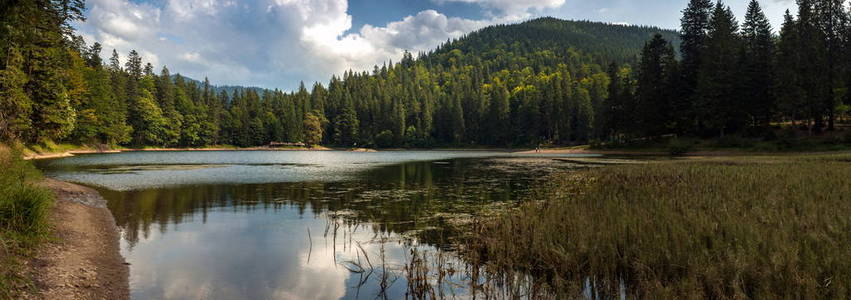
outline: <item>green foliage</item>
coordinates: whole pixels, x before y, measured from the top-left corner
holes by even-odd
[[[842,101],[850,102],[851,68],[847,60],[851,30],[839,0],[802,0],[797,19],[789,13],[777,40],[757,0],[750,2],[741,31],[729,7],[706,0],[691,0],[684,11],[680,33],[657,28],[541,18],[517,24],[489,26],[415,57],[406,51],[400,63],[377,66],[370,72],[348,71],[324,85],[316,82],[309,91],[303,83],[293,92],[255,88],[219,87],[171,73],[165,66],[158,76],[135,49],[122,64],[115,49],[106,65],[100,58],[101,45],[87,46],[66,24],[79,19],[83,3],[22,1],[0,17],[3,45],[0,49],[0,114],[0,137],[32,143],[48,140],[89,144],[188,147],[222,144],[257,146],[276,141],[322,143],[346,146],[374,144],[385,130],[392,134],[392,146],[487,145],[491,146],[572,145],[595,140],[618,143],[645,140],[668,134],[709,137],[731,134],[758,135],[777,122],[804,123],[811,133],[834,128],[835,121],[849,118]],[[307,120],[311,113],[320,120],[322,134],[316,136],[315,120]]]
[[[136,145],[162,145],[164,133],[167,121],[163,116],[161,109],[157,105],[151,94],[148,90],[143,89],[140,95],[134,99],[132,108],[130,110],[134,120],[134,134],[133,143]]]
[[[26,75],[22,70],[23,58],[16,47],[10,48],[5,67],[0,72],[0,138],[8,140],[20,138],[22,133],[27,132],[31,129],[32,102],[28,95],[24,89],[27,79]]]
[[[35,185],[36,181],[40,179],[40,174],[29,162],[21,160],[19,151],[10,149],[0,143],[0,169],[4,170],[0,174],[0,298],[14,298],[12,287],[22,280],[19,276],[17,268],[20,264],[18,257],[31,249],[45,238],[49,231],[48,222],[49,211],[53,201],[53,193]]]
[[[667,150],[670,155],[675,156],[683,155],[694,150],[694,145],[693,141],[677,139],[673,139],[668,142]]]
[[[375,140],[374,142],[376,147],[381,148],[389,148],[393,146],[394,144],[394,139],[393,134],[390,130],[385,130],[376,135]]]
[[[305,117],[303,126],[304,130],[305,144],[311,146],[320,144],[323,138],[323,129],[322,122],[319,117],[317,113],[308,113]]]

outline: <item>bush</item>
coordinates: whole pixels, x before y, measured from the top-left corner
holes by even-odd
[[[785,148],[792,148],[798,146],[799,142],[800,142],[798,138],[796,129],[791,128],[787,128],[780,133],[778,137],[778,144]]]
[[[727,135],[718,139],[716,143],[717,146],[723,148],[738,148],[749,147],[753,145],[752,142],[737,135]]]
[[[691,142],[687,141],[683,141],[678,139],[674,139],[669,142],[667,148],[670,155],[678,156],[683,155],[693,150],[694,146]]]
[[[388,130],[385,130],[376,135],[375,139],[375,143],[376,147],[381,148],[388,148],[393,146],[394,144],[394,137],[392,132]]]
[[[30,162],[21,159],[19,151],[9,149],[4,146],[0,146],[0,169],[4,170],[0,175],[0,231],[9,234],[14,234],[26,237],[36,237],[46,232],[47,215],[52,201],[52,195],[49,191],[34,185],[34,181],[39,180],[41,175]]]

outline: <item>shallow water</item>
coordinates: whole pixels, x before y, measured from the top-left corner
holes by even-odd
[[[463,262],[451,256],[452,242],[458,227],[476,218],[501,211],[515,205],[551,172],[575,168],[577,164],[556,160],[570,155],[513,155],[497,152],[458,151],[410,151],[367,153],[344,152],[212,151],[208,152],[138,152],[86,155],[38,162],[40,167],[50,176],[95,187],[105,197],[121,231],[121,250],[130,265],[131,297],[138,299],[372,299],[377,297],[402,298],[411,292],[409,263],[414,254],[426,254],[462,268]],[[467,298],[473,292],[460,282],[475,280],[460,272],[441,282],[432,282],[445,296]]]

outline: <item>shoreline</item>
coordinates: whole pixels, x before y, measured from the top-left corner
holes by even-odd
[[[297,147],[278,148],[260,147],[248,147],[244,148],[232,147],[186,148],[153,148],[94,150],[82,147],[78,150],[71,150],[60,152],[30,153],[22,156],[24,160],[36,160],[69,157],[81,154],[116,153],[129,152],[193,152],[216,151],[323,151],[372,152],[415,151],[482,151],[503,152],[511,154],[589,154],[635,156],[672,156],[668,151],[653,149],[644,150],[592,149],[581,146],[561,148],[542,148],[537,151],[533,148],[394,148],[382,149],[360,148],[333,148],[321,146],[311,148]],[[746,151],[738,149],[708,149],[692,151],[678,156],[681,157],[708,157],[752,155],[785,155],[831,153],[842,153],[848,151],[821,151],[809,152],[805,151],[783,152],[772,152]]]
[[[94,154],[111,153],[134,152],[157,152],[180,151],[193,152],[200,151],[326,151],[343,150],[324,147],[308,148],[275,148],[253,147],[242,148],[220,147],[213,147],[209,148],[151,148],[129,149],[94,150],[72,150],[60,152],[32,153],[23,155],[23,160],[34,160],[58,158],[69,157],[81,154]],[[351,151],[359,152],[356,149]],[[363,153],[368,151],[359,151]]]
[[[56,199],[50,213],[51,233],[54,238],[37,248],[32,257],[25,262],[23,268],[25,273],[33,280],[34,290],[26,292],[22,298],[27,299],[129,299],[129,268],[120,252],[119,240],[120,236],[112,214],[106,207],[106,201],[97,191],[83,186],[49,178],[45,178],[39,185],[52,191],[55,195]]]

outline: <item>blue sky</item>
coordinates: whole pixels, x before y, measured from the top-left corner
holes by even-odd
[[[165,65],[173,72],[200,79],[207,77],[215,84],[242,85],[293,90],[301,80],[310,83],[315,81],[326,82],[332,74],[339,74],[348,69],[369,70],[374,65],[399,58],[404,50],[415,52],[429,50],[444,41],[492,24],[517,22],[540,16],[553,16],[565,19],[581,19],[617,23],[650,25],[674,29],[678,27],[681,10],[686,6],[687,0],[87,0],[87,21],[75,25],[89,43],[97,41],[104,45],[104,56],[109,56],[113,48],[123,56],[132,49],[139,51],[145,61],[153,63],[158,69]],[[795,9],[794,0],[760,0],[774,26],[779,27],[784,9]],[[727,2],[741,20],[748,0],[728,0]]]

